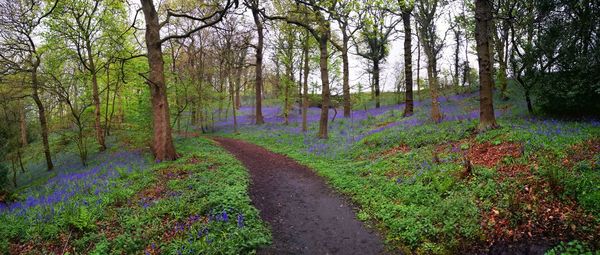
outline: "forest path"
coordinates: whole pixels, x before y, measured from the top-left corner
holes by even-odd
[[[384,247],[381,238],[371,230],[367,229],[356,217],[352,209],[342,196],[335,192],[318,176],[310,169],[285,156],[271,152],[259,146],[233,139],[223,138],[214,138],[219,144],[231,153],[245,165],[251,174],[250,196],[254,204],[260,211],[261,218],[270,224],[273,236],[273,245],[258,251],[258,254],[377,254],[384,253]]]

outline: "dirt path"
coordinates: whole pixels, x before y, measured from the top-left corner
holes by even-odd
[[[384,249],[381,239],[356,219],[353,211],[340,195],[332,191],[321,178],[315,175],[313,171],[284,156],[270,152],[258,146],[237,140],[222,138],[215,138],[222,146],[238,158],[249,169],[251,177],[250,195],[254,204],[260,211],[261,217],[271,225],[273,236],[273,245],[257,252],[261,254],[358,254],[364,255],[383,253]]]

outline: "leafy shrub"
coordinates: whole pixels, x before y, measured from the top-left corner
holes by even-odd
[[[600,87],[600,79],[596,73],[597,72],[589,70],[578,70],[548,74],[542,76],[537,79],[538,85],[534,91],[537,104],[543,113],[550,115],[557,115],[570,117],[589,116],[597,116],[600,112]]]
[[[86,206],[82,206],[77,208],[76,212],[72,215],[70,219],[69,224],[75,228],[81,231],[86,230],[93,229],[95,226],[94,218],[92,214]]]
[[[598,251],[594,252],[584,243],[580,241],[576,240],[566,243],[562,242],[558,245],[545,253],[545,255],[590,255],[599,254]]]

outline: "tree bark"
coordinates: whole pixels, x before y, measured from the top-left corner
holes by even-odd
[[[150,75],[147,81],[151,94],[151,98],[153,118],[153,143],[152,148],[156,161],[171,160],[175,160],[178,156],[174,146],[171,132],[170,115],[164,73],[164,64],[161,46],[160,31],[160,27],[157,13],[152,0],[141,0],[143,10],[146,24],[146,31],[145,33],[148,59],[150,70]]]
[[[302,101],[302,131],[306,133],[308,129],[307,124],[307,114],[309,102],[308,101],[308,86],[309,64],[309,35],[306,36],[303,52],[304,62],[303,90]]]
[[[258,5],[258,0],[253,4],[257,4],[251,9],[253,18],[257,28],[257,37],[256,54],[255,77],[255,91],[256,123],[257,125],[264,124],[264,119],[262,113],[262,92],[263,80],[262,73],[263,51],[263,42],[264,38],[263,25],[260,19]]]
[[[480,87],[480,122],[478,127],[480,131],[496,128],[497,125],[494,114],[492,88],[493,90],[492,67],[490,48],[490,22],[492,22],[492,9],[490,0],[476,0],[475,4],[476,8],[476,30],[477,52],[479,65]]]
[[[32,97],[38,109],[38,116],[40,124],[42,140],[47,167],[47,170],[50,171],[53,169],[53,163],[51,157],[50,149],[49,145],[48,136],[49,133],[48,128],[47,121],[45,113],[45,108],[39,96],[39,86],[37,76],[37,69],[39,66],[39,58],[34,64],[33,69],[31,74],[32,78]]]
[[[343,36],[342,41],[343,39],[342,52],[341,50],[343,69],[343,97],[344,117],[348,119],[351,115],[351,100],[349,80],[349,68],[348,45],[349,37],[346,33],[345,28],[342,29]]]
[[[374,85],[375,95],[376,108],[380,108],[381,104],[380,103],[380,73],[379,60],[374,59],[373,62],[373,81]]]
[[[459,64],[460,44],[460,30],[457,29],[455,32],[455,40],[456,44],[454,60],[454,67],[453,84],[456,90],[458,87],[460,74],[459,76],[460,68]],[[458,89],[457,92],[458,94]]]
[[[286,68],[286,72],[287,80],[285,83],[284,94],[285,92],[284,99],[284,123],[285,125],[289,124],[289,114],[290,110],[289,95],[290,86],[294,83],[293,72],[292,65],[290,62]]]
[[[105,106],[104,123],[105,121],[104,133],[104,137],[108,136],[110,133],[110,121],[112,121],[112,119],[110,115],[109,115],[110,95],[110,63],[107,63],[106,70],[106,91]]]
[[[431,117],[432,121],[436,123],[440,123],[442,119],[440,108],[439,98],[438,91],[438,81],[437,64],[437,60],[436,56],[431,56],[434,54],[428,51],[426,46],[425,48],[426,54],[428,58],[428,64],[427,68],[429,83],[429,87],[431,95],[432,102],[431,111]]]
[[[88,59],[88,67],[90,72],[92,76],[92,96],[94,107],[94,124],[96,136],[97,141],[99,145],[99,151],[103,151],[106,150],[104,135],[101,124],[101,108],[99,96],[99,91],[97,77],[97,71],[93,57],[91,45],[88,37],[86,43],[86,47]]]
[[[414,108],[413,95],[413,89],[412,66],[412,53],[411,36],[412,36],[410,20],[410,11],[403,11],[402,16],[404,28],[404,51],[405,73],[405,107],[403,115],[405,117],[413,115]]]
[[[419,101],[422,97],[421,96],[420,80],[421,58],[421,44],[418,42],[420,41],[419,32],[416,22],[415,23],[416,32],[417,40],[417,73],[416,77],[417,89],[418,99]]]
[[[19,106],[19,119],[20,139],[21,147],[23,147],[27,145],[28,144],[27,135],[27,128],[25,111],[24,107],[25,106],[20,103]]]
[[[319,39],[320,57],[320,66],[322,85],[322,105],[320,119],[319,133],[318,137],[321,139],[328,139],[328,116],[330,100],[329,78],[328,65],[328,42],[330,37],[330,33],[329,23],[325,25],[326,26]]]

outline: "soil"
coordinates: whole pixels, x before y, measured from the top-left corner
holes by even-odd
[[[352,206],[340,195],[331,190],[322,178],[318,176],[310,169],[297,163],[288,157],[268,151],[261,147],[237,140],[224,138],[214,138],[218,143],[238,158],[248,169],[251,175],[250,196],[255,207],[259,208],[262,219],[270,224],[273,236],[273,245],[259,250],[258,254],[380,254],[385,252],[382,240],[374,231],[366,228],[363,223],[356,219]]]

